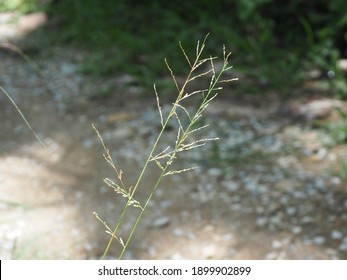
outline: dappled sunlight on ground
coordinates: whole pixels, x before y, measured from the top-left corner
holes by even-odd
[[[346,146],[328,146],[326,141],[329,135],[306,121],[297,121],[282,112],[282,105],[278,97],[243,98],[227,93],[206,109],[206,118],[210,126],[202,137],[219,137],[220,141],[211,143],[182,157],[177,169],[198,166],[194,171],[166,177],[145,214],[125,256],[130,259],[347,259],[347,198],[345,176],[334,171],[339,162],[347,158]],[[24,60],[7,49],[0,49],[0,83],[14,99],[47,147],[43,147],[35,138],[5,95],[0,95],[0,257],[22,259],[96,259],[101,257],[109,237],[103,226],[93,215],[94,210],[113,230],[125,201],[104,184],[101,179],[117,177],[104,159],[102,147],[91,123],[97,127],[118,167],[124,171],[124,179],[129,187],[134,184],[158,130],[160,123],[154,96],[146,99],[131,91],[113,92],[107,99],[94,99],[104,84],[118,83],[123,88],[121,81],[113,78],[100,78],[100,82],[91,84],[88,77],[77,71],[84,54],[77,50],[56,47],[52,50],[44,50],[34,61],[42,68],[39,74]],[[141,202],[146,198],[158,172],[154,166],[136,195]],[[125,239],[139,210],[132,208],[119,233]],[[120,248],[115,243],[106,258],[114,259],[118,256]],[[176,134],[172,126],[163,139],[168,142],[176,140]],[[44,17],[38,14],[37,23],[21,29],[29,31],[44,22]],[[4,22],[4,15],[0,19],[0,35]],[[167,146],[162,142],[162,150]],[[164,112],[169,108],[163,105]]]

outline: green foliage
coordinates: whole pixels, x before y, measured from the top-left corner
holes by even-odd
[[[338,89],[341,97],[345,97],[347,93],[346,87],[341,85],[343,77],[336,65],[338,59],[347,55],[346,51],[347,41],[343,38],[347,23],[347,7],[344,0],[287,1],[284,5],[283,1],[267,0],[212,1],[204,0],[196,2],[188,1],[165,1],[155,0],[149,1],[129,0],[107,1],[89,0],[58,0],[49,10],[52,22],[56,22],[58,33],[54,32],[54,41],[75,44],[91,50],[93,54],[86,62],[82,70],[92,74],[113,74],[117,72],[128,73],[142,78],[141,82],[152,84],[154,78],[162,75],[162,58],[165,54],[178,75],[184,73],[186,69],[179,56],[172,47],[174,41],[182,41],[188,54],[194,53],[194,45],[188,43],[197,40],[207,33],[214,34],[206,49],[211,52],[223,43],[233,50],[235,64],[238,70],[243,71],[259,85],[269,88],[292,92],[293,86],[300,85],[305,78],[308,70],[319,68],[326,73],[331,70],[336,74],[330,85]],[[39,2],[32,0],[28,2]]]
[[[341,108],[336,108],[336,110],[340,117],[340,120],[336,121],[330,123],[326,126],[329,133],[332,138],[334,145],[345,144],[347,144],[347,113],[340,109]]]
[[[0,3],[0,12],[9,11],[18,11],[22,13],[28,13],[43,10],[44,6],[44,2],[39,0],[1,0]]]

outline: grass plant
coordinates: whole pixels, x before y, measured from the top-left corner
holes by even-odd
[[[119,255],[120,260],[126,251],[140,221],[157,189],[160,185],[164,177],[192,170],[195,167],[191,167],[180,169],[175,169],[172,164],[179,159],[179,155],[189,150],[197,148],[206,144],[207,142],[216,140],[219,138],[199,138],[193,137],[197,132],[207,128],[209,125],[201,125],[200,120],[204,111],[209,104],[217,95],[222,88],[222,84],[237,80],[234,78],[230,79],[226,78],[223,74],[232,68],[228,62],[231,53],[226,53],[225,47],[223,47],[223,60],[222,67],[215,68],[217,57],[203,57],[203,52],[205,48],[206,36],[202,43],[198,41],[195,56],[192,60],[180,43],[180,47],[184,57],[188,64],[190,69],[183,83],[180,85],[174,73],[167,60],[165,59],[166,66],[169,71],[177,91],[177,96],[168,114],[164,114],[161,108],[160,98],[155,85],[154,88],[160,119],[160,126],[161,128],[145,162],[138,178],[134,186],[127,187],[122,179],[123,171],[117,167],[113,160],[109,151],[105,145],[101,136],[97,129],[93,126],[103,146],[105,159],[112,167],[115,172],[117,178],[116,182],[107,178],[103,179],[105,183],[116,192],[125,198],[126,203],[114,229],[110,228],[105,221],[94,212],[96,218],[102,222],[106,228],[106,232],[111,235],[103,254],[102,259],[106,257],[114,240],[120,244],[122,249]],[[135,194],[144,182],[144,175],[151,165],[155,166],[160,169],[158,174],[147,198],[143,203],[135,199]],[[131,206],[139,209],[137,218],[130,232],[126,238],[122,238],[118,233],[124,220],[125,214]],[[166,129],[173,121],[176,125],[176,138],[171,145],[162,150],[160,148]],[[195,90],[190,90],[191,85],[195,85],[197,80],[201,84],[208,78],[210,83],[206,88],[202,88]],[[187,108],[186,100],[198,97],[199,102],[193,110]]]
[[[31,126],[26,118],[22,112],[6,90],[0,86],[0,89],[6,96],[11,102],[27,126],[33,134],[43,147],[47,147],[46,146],[43,142],[38,135]]]

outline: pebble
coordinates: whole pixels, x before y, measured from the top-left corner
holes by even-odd
[[[287,207],[286,209],[286,213],[290,216],[294,216],[292,215],[296,214],[297,211],[295,207]]]
[[[300,234],[302,232],[302,228],[299,226],[295,226],[292,228],[292,232],[295,234]]]
[[[103,194],[107,192],[108,191],[108,187],[104,186],[102,186],[99,188],[99,192]]]
[[[207,170],[207,174],[210,176],[219,176],[223,174],[223,170],[219,168],[211,168]]]
[[[324,244],[326,240],[324,236],[323,236],[318,235],[317,237],[316,235],[313,239],[314,244],[319,245],[320,245]]]
[[[171,221],[170,217],[166,216],[162,216],[158,218],[157,218],[152,222],[152,226],[157,228],[161,228],[165,227],[169,225]]]
[[[277,257],[277,253],[275,252],[271,252],[267,254],[266,254],[265,258],[268,260],[275,260]]]
[[[206,246],[202,249],[202,254],[204,258],[209,259],[213,258],[213,256],[214,256],[216,252],[216,248],[215,245],[211,244]]]
[[[169,200],[162,200],[159,202],[160,208],[161,209],[166,209],[170,207],[174,204],[173,201]]]
[[[228,191],[233,192],[237,191],[238,190],[240,186],[237,182],[233,181],[226,181],[228,182],[223,182],[223,187],[225,187]]]
[[[180,228],[174,228],[173,233],[176,237],[183,237],[185,234],[184,230]]]
[[[257,225],[261,227],[266,225],[268,222],[268,218],[264,217],[258,217],[256,220]]]
[[[281,248],[283,246],[282,242],[281,242],[277,240],[273,240],[271,246],[273,247],[271,248],[277,249]]]
[[[113,131],[112,136],[114,139],[118,139],[123,140],[121,139],[131,138],[129,137],[133,136],[134,132],[132,128],[128,126],[123,126],[118,128]]]
[[[340,239],[344,236],[343,235],[340,231],[334,230],[331,232],[331,238],[334,239]]]
[[[301,220],[302,223],[305,224],[311,223],[313,220],[314,219],[310,216],[304,216]]]
[[[320,148],[317,153],[318,158],[322,160],[323,159],[327,156],[328,152],[325,148]]]
[[[234,235],[230,233],[226,233],[228,234],[225,234],[222,236],[222,240],[225,241],[229,241],[234,240]]]
[[[84,139],[82,144],[83,144],[84,147],[88,149],[92,148],[94,144],[94,141],[91,139],[87,139],[89,138],[85,139]]]
[[[341,243],[338,248],[339,250],[343,251],[347,251],[347,243]]]

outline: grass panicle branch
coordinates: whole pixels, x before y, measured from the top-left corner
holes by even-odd
[[[177,96],[175,101],[172,106],[168,115],[164,117],[160,103],[159,95],[154,84],[157,107],[160,117],[161,129],[152,147],[136,182],[133,187],[126,188],[122,180],[122,171],[116,167],[109,152],[104,143],[100,134],[93,124],[93,127],[97,134],[101,142],[105,152],[104,156],[106,160],[112,167],[115,170],[119,183],[116,183],[109,179],[105,179],[106,184],[128,200],[127,201],[119,218],[116,226],[112,232],[103,220],[96,215],[97,219],[103,223],[111,237],[107,245],[101,259],[105,259],[114,240],[117,240],[122,245],[122,250],[119,255],[119,259],[122,258],[143,215],[156,190],[165,176],[178,174],[196,169],[193,167],[189,167],[181,169],[177,169],[171,168],[173,162],[178,159],[178,154],[193,149],[203,146],[208,142],[218,140],[218,138],[209,138],[191,139],[193,134],[208,127],[208,125],[198,125],[198,121],[209,104],[218,94],[222,87],[216,84],[234,81],[235,79],[227,79],[221,80],[222,75],[231,68],[228,64],[230,53],[226,53],[224,46],[223,49],[223,65],[220,71],[217,72],[214,64],[217,57],[201,58],[205,48],[206,36],[202,43],[197,42],[196,55],[194,59],[189,58],[181,43],[179,45],[190,69],[182,85],[180,86],[171,67],[165,58],[165,64],[170,74],[177,91]],[[159,169],[159,174],[155,180],[149,195],[143,205],[133,198],[144,179],[144,174],[152,161]],[[122,239],[117,235],[129,206],[137,207],[140,211],[127,238]],[[170,145],[160,151],[160,145],[163,141],[163,136],[170,122],[175,122],[177,126],[176,139],[174,145]],[[210,76],[209,88],[204,89],[200,89],[192,91],[187,91],[188,84],[194,82],[199,79],[205,79]],[[189,98],[195,97],[200,95],[201,99],[193,112],[184,105],[183,101]],[[209,65],[209,69],[206,70],[206,64]]]
[[[0,87],[0,89],[6,96],[11,102],[21,117],[25,123],[27,127],[28,127],[35,137],[43,147],[47,148],[47,147],[35,131],[29,123],[25,116],[24,115],[15,102],[10,95],[4,88]]]

